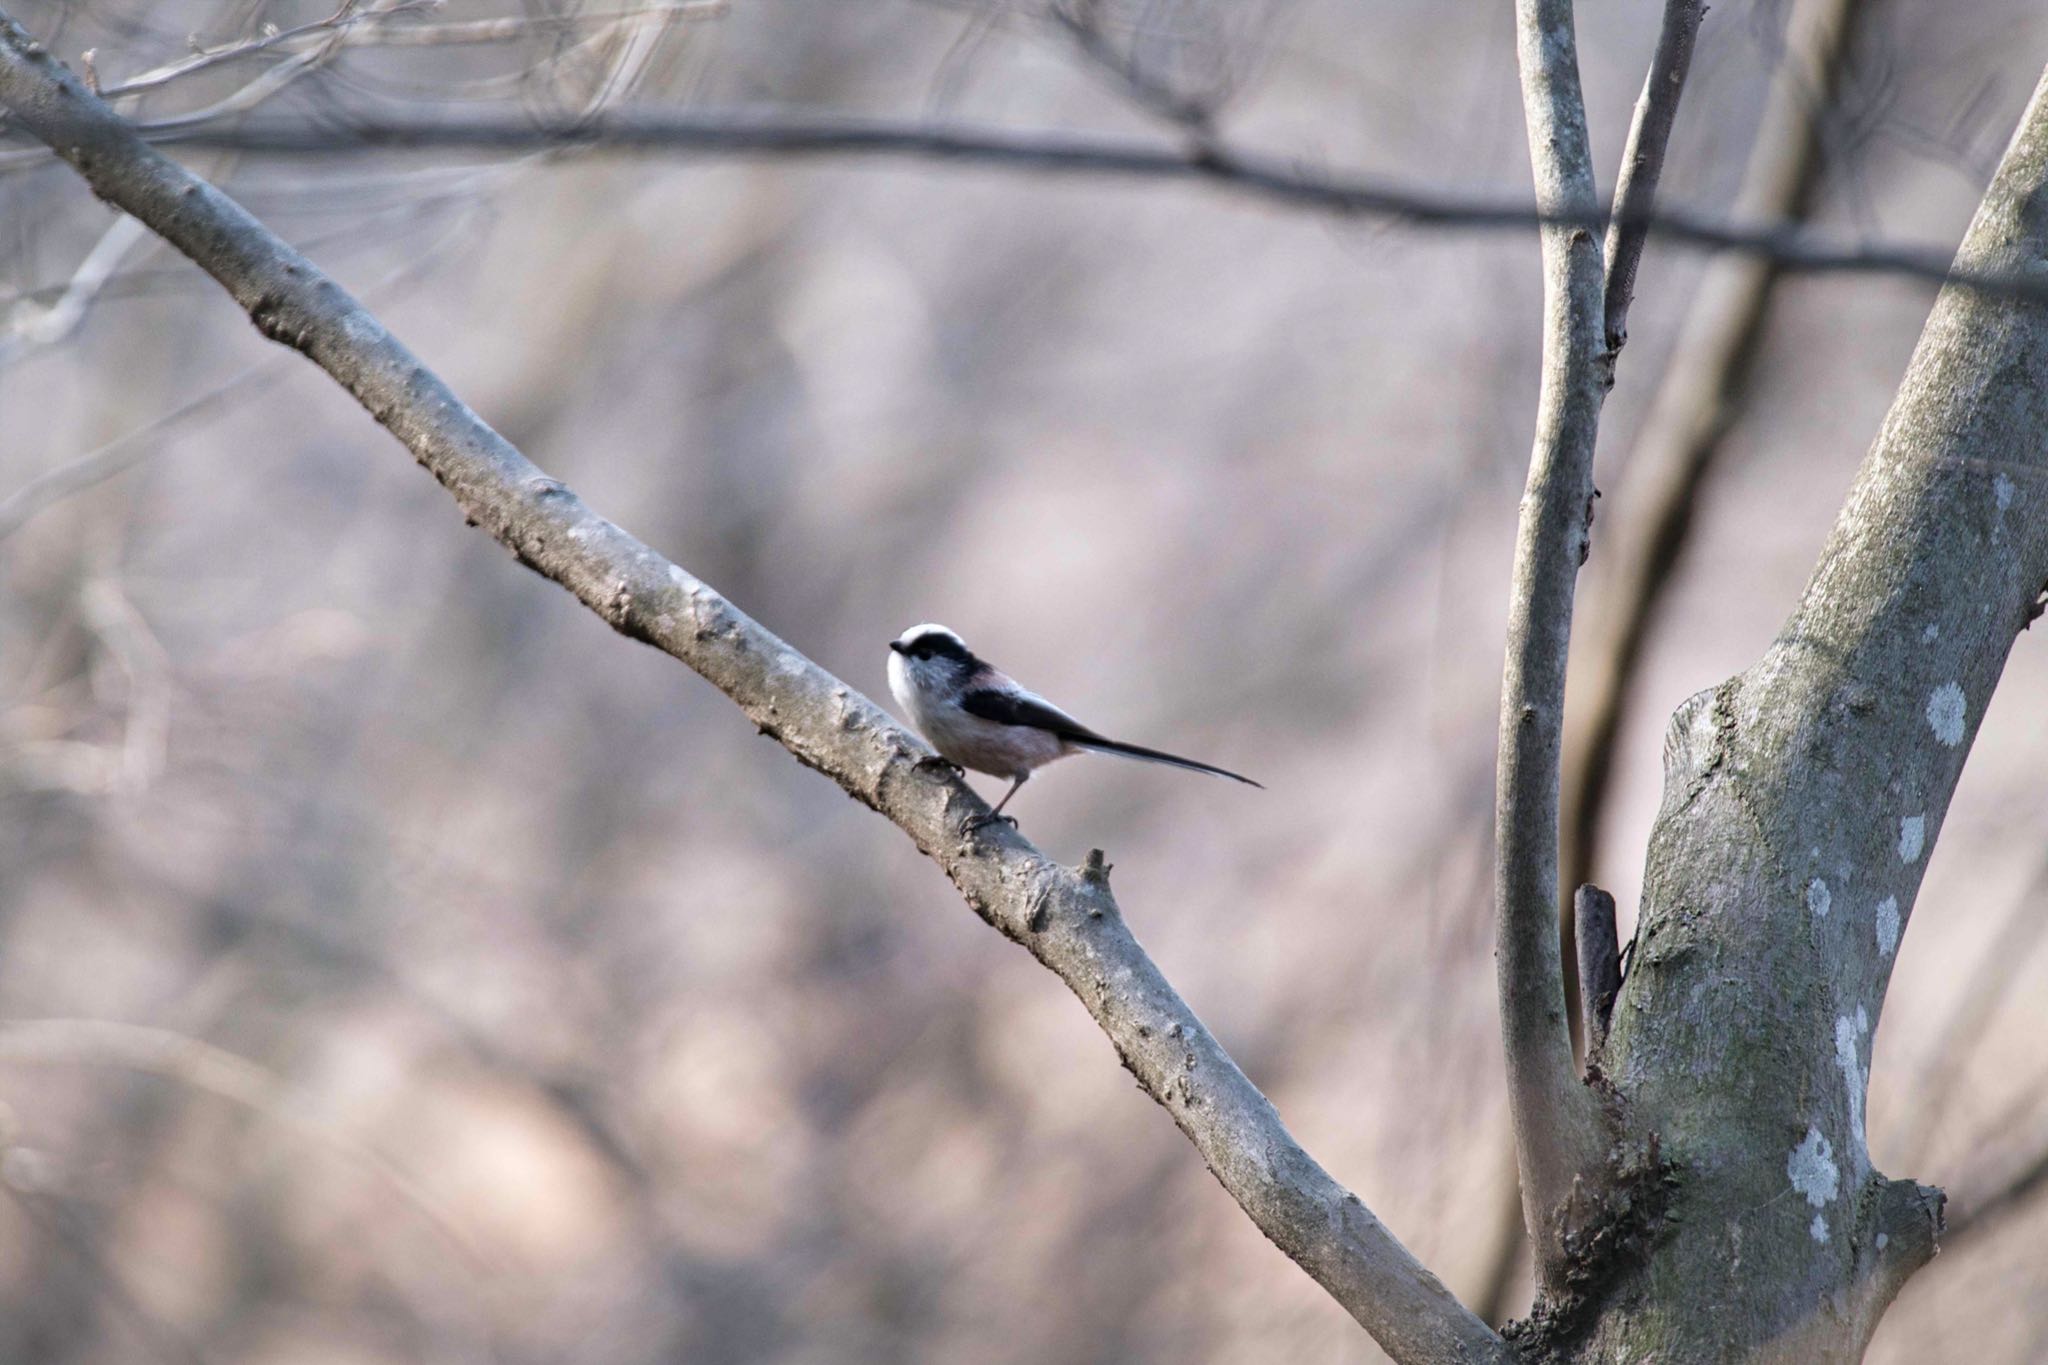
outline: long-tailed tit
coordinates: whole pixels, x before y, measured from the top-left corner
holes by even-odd
[[[891,691],[912,722],[943,759],[956,766],[1011,779],[1013,785],[983,823],[995,819],[1036,768],[1071,754],[1091,750],[1233,779],[1256,787],[1262,784],[1220,767],[1103,737],[974,655],[955,632],[937,623],[913,626],[891,643],[887,669]]]

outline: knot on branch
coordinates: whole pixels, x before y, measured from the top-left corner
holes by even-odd
[[[311,326],[301,311],[291,306],[290,298],[281,293],[267,290],[248,307],[248,314],[259,332],[267,339],[304,352],[310,344]]]
[[[1593,884],[1580,885],[1574,896],[1575,935],[1583,1015],[1587,1030],[1587,1055],[1589,1068],[1598,1065],[1596,1060],[1603,1049],[1613,1010],[1622,981],[1615,901],[1611,894]]]
[[[1113,868],[1113,864],[1107,862],[1104,851],[1098,848],[1090,850],[1082,870],[1082,877],[1089,885],[1107,891],[1109,884],[1109,874]]]
[[[1571,1193],[1553,1215],[1546,1233],[1563,1254],[1562,1288],[1540,1295],[1528,1318],[1507,1324],[1502,1333],[1531,1363],[1568,1360],[1575,1344],[1598,1320],[1600,1307],[1629,1274],[1642,1265],[1664,1231],[1679,1171],[1675,1164],[1662,1156],[1656,1135],[1639,1138],[1620,1138],[1609,1149],[1604,1170],[1575,1176]]]

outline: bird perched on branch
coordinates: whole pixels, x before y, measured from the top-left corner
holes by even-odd
[[[1011,779],[1013,785],[981,825],[1002,817],[1002,810],[1037,768],[1073,753],[1093,751],[1225,777],[1257,788],[1262,784],[1220,767],[1104,737],[974,655],[957,633],[942,625],[924,624],[912,627],[891,643],[887,669],[891,692],[912,723],[944,760],[955,766]]]

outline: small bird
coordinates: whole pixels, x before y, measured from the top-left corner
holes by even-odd
[[[1002,810],[1037,768],[1071,754],[1091,750],[1229,778],[1258,788],[1262,784],[1220,767],[1104,737],[974,655],[958,634],[943,625],[923,624],[912,627],[891,643],[887,672],[892,693],[917,729],[948,764],[1010,779],[1013,785],[981,825],[1002,817]]]

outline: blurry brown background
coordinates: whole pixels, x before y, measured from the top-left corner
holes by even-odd
[[[1373,1362],[1375,1346],[1239,1214],[1057,983],[979,923],[901,836],[763,740],[711,689],[514,565],[329,380],[264,343],[210,283],[149,240],[122,240],[75,177],[11,145],[0,171],[0,496],[129,432],[127,472],[56,503],[0,544],[0,1361]],[[1538,291],[1534,240],[1337,221],[1214,192],[898,163],[434,154],[264,159],[185,154],[346,283],[533,459],[849,682],[881,698],[886,640],[935,619],[1103,730],[1250,771],[1268,792],[1095,759],[1053,768],[1017,799],[1025,831],[1065,862],[1105,847],[1136,931],[1309,1147],[1467,1299],[1480,1293],[1508,1191],[1487,898],[1494,714],[1512,527],[1533,418]],[[613,72],[630,106],[801,109],[1139,133],[1157,128],[1031,4],[740,0],[625,41],[592,22],[488,46],[348,49],[263,106],[314,121],[345,109],[575,108]],[[2048,1143],[2048,957],[2010,927],[2046,919],[2048,651],[2022,636],[1938,848],[1878,1038],[1869,1127],[1877,1164],[1980,1199]],[[1789,611],[1919,331],[1927,290],[1884,278],[1791,280],[1631,712],[1598,874],[1631,919],[1669,709],[1754,660]],[[1528,191],[1506,7],[1432,0],[1114,6],[1142,59],[1221,109],[1232,141],[1453,190]],[[2022,0],[1940,5],[1868,4],[1843,92],[1828,116],[1819,221],[1846,236],[1953,242],[2048,52],[2048,15]],[[1891,1311],[1872,1360],[2018,1362],[2048,1357],[2048,1211],[2034,1208],[1958,1239]],[[1674,200],[1716,209],[1739,182],[1787,7],[1729,0],[1709,15],[1665,183]],[[208,45],[323,17],[323,3],[40,2],[8,9],[108,84]],[[1703,261],[1653,243],[1601,450],[1602,523],[1630,516],[1630,448]],[[1585,3],[1579,25],[1598,164],[1611,172],[1654,31],[1656,6]],[[157,118],[235,95],[277,57],[210,68],[127,108]],[[48,314],[97,243],[116,268],[73,327]],[[563,5],[452,2],[420,21],[561,15]],[[1967,1056],[1940,1046],[1947,1020],[1972,1001],[1998,1011]],[[1977,974],[2003,933],[2009,992]],[[1584,611],[1604,609],[1597,539]]]

